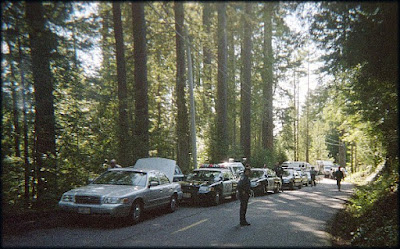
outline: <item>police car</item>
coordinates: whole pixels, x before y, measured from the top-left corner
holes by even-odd
[[[214,205],[219,205],[224,198],[229,197],[236,199],[237,185],[237,180],[230,170],[218,164],[202,164],[199,169],[196,169],[186,177],[186,180],[180,182],[183,193],[183,201],[191,201],[195,203],[210,202]]]

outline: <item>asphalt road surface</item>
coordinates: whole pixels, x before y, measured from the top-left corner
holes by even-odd
[[[315,187],[304,187],[298,190],[286,190],[282,193],[259,196],[250,199],[247,214],[247,220],[252,225],[245,227],[239,226],[239,201],[227,200],[218,206],[195,206],[182,204],[175,213],[170,214],[165,211],[149,212],[141,223],[131,226],[120,220],[80,218],[75,220],[63,216],[63,223],[54,228],[34,230],[18,235],[8,235],[2,236],[2,247],[134,247],[174,247],[178,246],[217,247],[311,247],[331,246],[329,236],[325,231],[326,222],[340,209],[351,194],[353,185],[343,183],[341,193],[337,189],[335,180],[324,179]]]

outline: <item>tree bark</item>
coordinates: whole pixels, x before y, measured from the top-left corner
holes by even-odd
[[[118,109],[119,113],[118,126],[118,160],[122,166],[128,166],[132,161],[131,155],[129,133],[127,96],[126,72],[125,55],[125,50],[123,36],[123,31],[121,17],[121,10],[119,2],[112,2],[113,9],[114,31],[116,51],[117,69],[118,93]]]
[[[241,84],[241,145],[244,155],[248,162],[250,162],[251,152],[251,72],[252,56],[251,52],[252,48],[252,43],[251,39],[252,33],[250,21],[252,13],[251,9],[252,7],[252,3],[246,1],[245,6],[245,12],[242,18],[243,20],[243,32],[244,36],[243,38],[242,61],[243,67],[242,72],[243,78]]]
[[[45,204],[41,201],[46,198],[48,194],[55,192],[57,187],[56,180],[56,154],[55,131],[54,103],[53,88],[53,81],[50,69],[50,52],[51,48],[50,41],[51,37],[49,35],[50,31],[45,28],[44,10],[41,2],[26,2],[26,17],[29,29],[30,46],[31,50],[32,70],[35,93],[35,131],[36,135],[35,148],[35,160],[37,168],[37,177],[38,182],[37,189],[37,204]]]
[[[228,136],[227,103],[227,42],[226,25],[227,27],[226,18],[226,2],[221,2],[217,3],[218,9],[218,73],[217,96],[216,108],[217,118],[217,144],[218,156],[217,160],[220,161],[227,159],[228,143]]]
[[[185,53],[183,33],[184,17],[183,2],[174,2],[175,22],[175,28],[177,32],[176,36],[177,72],[176,92],[177,96],[177,162],[180,167],[185,171],[189,171],[189,159],[190,143],[188,119],[188,113],[186,104],[185,93]]]
[[[149,124],[148,101],[148,92],[147,69],[146,33],[146,28],[144,8],[144,2],[134,2],[132,5],[133,25],[134,47],[134,65],[135,95],[135,144],[135,160],[144,157],[148,157],[149,153]]]
[[[264,13],[265,17],[264,24],[264,42],[263,47],[264,53],[263,58],[264,62],[263,79],[264,85],[263,90],[264,108],[263,112],[262,129],[262,142],[263,148],[267,150],[272,153],[273,151],[273,86],[273,62],[272,39],[272,22],[271,22],[273,10],[273,3],[264,3]]]

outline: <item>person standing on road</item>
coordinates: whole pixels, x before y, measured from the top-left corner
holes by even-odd
[[[341,172],[341,167],[339,167],[337,171],[334,174],[337,181],[338,191],[341,191],[341,182],[344,177],[344,175],[342,171]]]
[[[237,186],[239,194],[240,206],[240,225],[243,226],[248,226],[251,224],[246,221],[246,215],[249,197],[250,197],[250,181],[249,177],[251,172],[250,170],[250,166],[247,164],[245,168],[244,172],[239,181]]]
[[[280,179],[281,177],[281,181],[283,184],[283,177],[282,179],[283,171],[282,165],[281,167],[278,161],[275,165],[274,170],[276,174]],[[283,193],[283,189],[281,186],[281,190]]]
[[[315,167],[311,167],[310,176],[311,174],[311,187],[316,186],[316,173],[317,173],[314,168]]]

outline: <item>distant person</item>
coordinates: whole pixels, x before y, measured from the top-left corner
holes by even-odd
[[[251,224],[247,222],[246,217],[247,208],[251,190],[250,187],[250,181],[249,177],[251,172],[250,167],[248,164],[245,167],[245,168],[244,172],[239,181],[237,187],[239,193],[240,207],[240,226],[248,226]]]
[[[283,182],[282,176],[283,174],[283,169],[281,165],[280,165],[278,161],[275,165],[274,170],[277,176],[281,178],[282,184]],[[281,188],[282,193],[283,192],[283,188]]]
[[[311,167],[310,176],[311,174],[311,187],[316,186],[316,176],[317,172],[315,171],[314,167]]]
[[[115,159],[112,159],[110,162],[110,167],[108,168],[123,168],[121,166],[117,164]]]
[[[334,175],[337,181],[338,191],[341,191],[341,182],[344,177],[344,175],[341,169],[341,168],[340,166],[336,172],[334,172]]]

